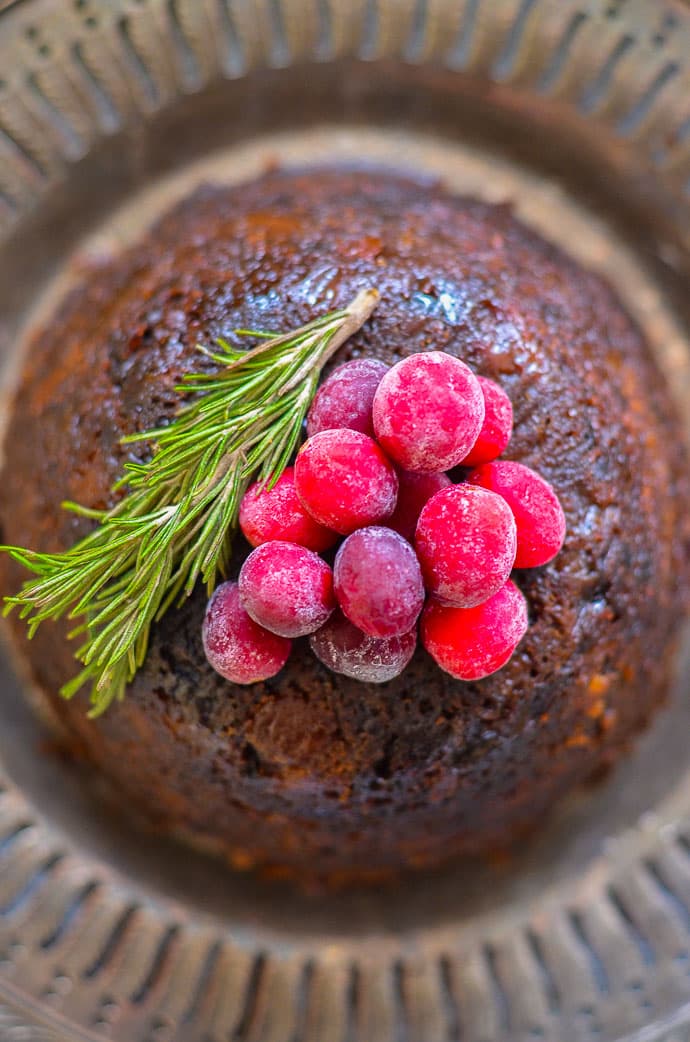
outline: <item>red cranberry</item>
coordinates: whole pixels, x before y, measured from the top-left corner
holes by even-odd
[[[345,363],[334,370],[317,391],[307,416],[307,433],[310,437],[322,430],[344,428],[356,430],[373,437],[372,406],[375,392],[388,367],[385,363],[372,359],[361,358]]]
[[[497,383],[479,375],[478,380],[483,394],[485,405],[485,418],[477,440],[471,450],[462,462],[462,466],[474,466],[495,460],[505,451],[511,438],[513,423],[513,413],[512,404],[507,394]]]
[[[486,600],[500,589],[507,581],[514,563],[516,547],[516,525],[510,509],[500,496],[463,483],[442,490],[432,497],[423,509],[417,526],[415,543],[427,588],[438,600],[460,607],[469,608]]]
[[[301,504],[295,489],[294,467],[287,467],[272,488],[268,489],[264,483],[257,482],[250,486],[242,500],[239,512],[239,525],[245,537],[251,545],[255,547],[272,540],[282,540],[299,544],[315,551],[322,551],[332,546],[337,539],[337,534],[316,522]]]
[[[478,380],[467,365],[450,355],[437,351],[412,355],[393,366],[383,378],[374,397],[373,416],[376,436],[383,449],[397,464],[408,470],[423,472],[442,472],[459,464],[475,444],[484,420],[484,400]]]
[[[273,633],[292,638],[312,633],[326,621],[335,607],[332,571],[328,564],[315,553],[299,545],[282,541],[273,541],[264,544],[252,551],[243,564],[239,577],[240,600],[244,608],[257,623]]]
[[[468,476],[468,481],[477,486],[490,490],[499,495],[507,502],[515,517],[517,528],[517,552],[515,562],[516,568],[530,568],[544,565],[554,558],[561,548],[565,539],[566,522],[562,507],[556,493],[549,483],[529,467],[517,462],[501,460],[486,464],[472,471]]]
[[[451,480],[445,473],[417,473],[398,468],[397,472],[399,483],[398,501],[395,510],[386,525],[396,531],[411,543],[413,543],[417,524],[422,508],[435,493],[451,485]]]
[[[431,598],[422,613],[421,628],[422,643],[441,669],[460,680],[475,681],[491,675],[507,663],[527,630],[528,620],[526,599],[511,579],[504,587],[480,605],[467,609],[443,605]]]
[[[336,597],[345,616],[362,631],[370,636],[385,637],[404,634],[414,626],[424,603],[424,588],[420,566],[412,546],[397,533],[385,527],[370,527],[360,529],[349,536],[339,549],[334,566],[334,581]]]
[[[202,637],[205,654],[209,663],[220,675],[237,684],[250,684],[264,680],[277,674],[287,661],[291,650],[291,641],[268,631],[257,624],[248,614],[240,603],[238,585],[233,582],[225,582],[217,587],[208,603],[202,627]]]
[[[347,429],[323,430],[306,441],[298,454],[295,465],[295,481],[297,493],[303,505],[315,520],[341,534],[346,535],[358,528],[385,520],[394,510],[397,498],[398,480],[394,469],[377,444],[365,434]]]
[[[322,628],[310,637],[310,643],[315,656],[331,670],[363,682],[382,683],[391,680],[403,671],[413,656],[417,641],[416,629],[401,635],[382,638],[373,637],[363,633],[337,610]]]

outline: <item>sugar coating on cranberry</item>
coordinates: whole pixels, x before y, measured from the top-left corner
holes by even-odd
[[[463,362],[444,352],[436,351],[412,355],[393,366],[382,379],[374,397],[373,417],[376,436],[383,449],[397,464],[408,470],[423,472],[441,472],[458,465],[475,444],[484,420],[484,398],[477,378]]]
[[[495,460],[504,452],[510,441],[513,425],[513,409],[509,396],[496,382],[485,377],[477,376],[483,394],[485,406],[485,417],[476,442],[462,462],[462,466],[474,466]]]
[[[517,527],[517,548],[515,568],[530,568],[544,565],[554,558],[563,545],[566,528],[565,516],[557,494],[549,483],[532,469],[518,462],[500,460],[480,466],[468,475],[468,481],[477,486],[493,491],[505,500],[513,512]]]
[[[385,637],[404,634],[414,626],[423,607],[425,591],[419,562],[411,545],[397,533],[388,528],[374,526],[360,529],[349,536],[339,548],[334,565],[334,585],[337,601],[345,616],[362,631],[370,636]]]
[[[310,645],[317,658],[329,669],[362,682],[383,683],[392,679],[402,673],[414,654],[417,641],[416,628],[402,635],[381,638],[373,637],[364,633],[352,624],[340,611],[336,611],[322,628],[310,637]]]
[[[257,547],[246,559],[241,569],[238,582],[240,602],[254,621],[268,630],[281,636],[294,638],[312,633],[326,621],[335,607],[332,570],[326,562],[314,552],[296,544],[283,541],[272,541]]]
[[[374,440],[361,432],[341,428],[322,431],[307,440],[298,453],[295,465],[295,482],[297,493],[304,507],[317,522],[345,536],[360,527],[380,523],[392,514],[397,501],[398,481],[394,468]]]
[[[475,681],[493,674],[508,662],[528,628],[527,602],[517,586],[510,580],[488,600],[472,608],[466,609],[444,605],[432,598],[428,602],[422,615],[420,630],[422,643],[441,669],[460,680]]]
[[[206,658],[213,669],[226,679],[237,684],[247,685],[267,679],[277,674],[287,661],[291,650],[291,641],[265,630],[252,619],[240,603],[238,583],[226,582],[217,587],[207,605],[202,627],[202,639]]]
[[[451,480],[445,473],[417,473],[399,468],[397,470],[399,485],[397,504],[395,510],[387,522],[387,526],[396,531],[411,543],[413,543],[417,524],[422,508],[435,493],[453,484]]]
[[[309,437],[323,430],[345,428],[356,430],[373,437],[374,433],[372,414],[373,399],[379,383],[389,368],[385,363],[372,359],[355,359],[336,368],[323,383],[315,395],[307,416],[307,433]]]
[[[249,487],[240,504],[239,515],[240,529],[250,544],[255,547],[272,540],[283,540],[299,544],[315,551],[323,551],[334,545],[338,537],[336,533],[317,523],[303,507],[296,493],[293,467],[287,467],[272,488],[267,488],[265,483],[256,482]]]
[[[488,599],[506,583],[514,564],[516,549],[516,524],[509,506],[497,494],[463,483],[442,490],[434,495],[423,508],[417,526],[415,544],[427,588],[440,601],[468,609]]]

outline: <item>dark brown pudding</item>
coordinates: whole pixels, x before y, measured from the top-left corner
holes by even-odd
[[[528,634],[506,669],[476,684],[459,683],[441,672],[421,650],[401,677],[376,687],[329,673],[300,641],[288,665],[275,679],[248,687],[235,686],[218,677],[205,662],[199,634],[206,596],[202,590],[158,626],[148,658],[125,700],[94,722],[85,717],[86,695],[65,704],[56,691],[76,670],[64,625],[44,624],[30,647],[31,671],[57,712],[73,751],[91,760],[117,800],[166,832],[182,835],[227,856],[236,866],[269,866],[300,876],[360,877],[437,864],[459,855],[501,846],[538,820],[557,797],[617,760],[666,696],[676,632],[687,604],[690,549],[688,464],[667,390],[642,338],[607,285],[515,220],[507,207],[490,206],[388,174],[321,170],[272,173],[246,186],[202,188],[166,216],[138,245],[75,289],[32,346],[7,434],[8,462],[0,484],[0,516],[6,541],[50,551],[69,547],[89,525],[59,509],[64,498],[101,508],[125,458],[120,436],[162,423],[179,405],[174,386],[182,374],[205,363],[194,347],[242,327],[292,328],[351,299],[364,286],[377,285],[383,299],[369,324],[351,340],[335,362],[363,353],[392,362],[411,352],[442,348],[500,382],[513,400],[516,424],[508,455],[536,468],[556,488],[569,521],[565,547],[551,565],[517,575],[532,611]],[[15,590],[25,575],[5,558],[3,586]],[[24,625],[13,617],[17,639],[26,648]]]

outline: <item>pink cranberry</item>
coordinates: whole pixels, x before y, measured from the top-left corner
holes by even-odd
[[[233,582],[225,582],[217,587],[208,603],[202,627],[202,639],[207,660],[214,670],[230,681],[244,685],[261,681],[276,675],[287,662],[291,649],[291,641],[269,632],[257,624],[248,614],[240,603],[238,585]]]
[[[443,605],[432,598],[425,607],[421,621],[421,638],[423,645],[442,670],[460,680],[474,681],[487,677],[501,668],[508,662],[525,633],[528,625],[527,604],[523,594],[510,579],[503,587],[488,600],[472,608],[461,608]]]
[[[250,486],[240,503],[239,518],[240,528],[248,542],[255,547],[272,540],[283,540],[301,545],[315,551],[322,551],[333,546],[338,534],[318,524],[304,508],[299,500],[295,488],[294,467],[287,467],[272,488],[268,489],[264,483],[257,482]]]
[[[461,462],[476,442],[484,419],[484,400],[478,380],[467,365],[450,355],[437,351],[411,355],[391,368],[381,381],[374,397],[373,417],[376,436],[384,451],[404,469],[421,472],[438,472],[448,470]]]
[[[331,670],[363,682],[383,683],[392,679],[402,673],[414,654],[417,641],[416,629],[402,635],[380,638],[369,636],[358,629],[337,610],[322,628],[310,637],[310,643],[315,656]]]
[[[416,473],[398,468],[399,491],[396,508],[386,525],[396,531],[412,544],[414,540],[416,527],[422,508],[435,493],[451,485],[451,480],[445,473]]]
[[[514,563],[516,547],[516,525],[510,509],[500,496],[463,483],[442,490],[432,497],[423,509],[417,527],[415,543],[427,588],[438,600],[460,607],[469,608],[486,600],[500,589],[507,581]]]
[[[517,548],[515,568],[529,568],[541,566],[553,559],[560,550],[565,539],[566,523],[564,513],[556,493],[550,484],[534,471],[521,463],[501,460],[480,466],[468,475],[468,481],[475,485],[492,491],[502,497],[513,512],[517,527]]]
[[[373,437],[372,407],[375,391],[389,367],[385,363],[372,359],[354,359],[337,367],[329,376],[318,390],[307,415],[307,433],[310,437],[322,430],[344,428],[356,430]]]
[[[513,412],[511,400],[501,386],[492,380],[479,376],[478,380],[484,397],[485,407],[485,418],[477,440],[471,450],[462,462],[462,466],[475,466],[495,460],[505,451],[511,438],[513,423]]]
[[[412,546],[397,533],[385,527],[370,527],[360,529],[349,536],[340,547],[334,563],[334,581],[336,597],[345,616],[362,631],[370,636],[385,637],[405,634],[414,626],[424,604],[424,588],[420,566]]]
[[[257,623],[273,633],[292,638],[312,633],[326,621],[335,607],[332,570],[326,562],[313,552],[296,544],[282,541],[272,541],[257,547],[245,560],[239,575],[240,600],[244,608]]]
[[[297,493],[304,507],[318,523],[345,535],[361,527],[382,521],[391,515],[396,505],[398,480],[394,469],[377,444],[365,434],[347,429],[323,430],[306,441],[298,454],[295,465],[295,482]]]

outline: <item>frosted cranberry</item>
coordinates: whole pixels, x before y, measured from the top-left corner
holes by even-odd
[[[416,629],[402,635],[380,638],[369,636],[358,629],[337,610],[322,628],[310,637],[310,643],[315,656],[331,670],[363,682],[382,683],[390,680],[402,672],[413,656],[417,641]]]
[[[317,391],[307,416],[307,433],[309,437],[323,430],[345,428],[356,430],[373,437],[372,405],[376,389],[389,367],[385,363],[372,359],[355,359],[336,368]]]
[[[264,680],[277,674],[287,661],[291,650],[291,641],[269,632],[257,624],[248,614],[240,603],[238,585],[233,582],[225,582],[216,588],[207,606],[202,628],[202,640],[207,660],[214,670],[227,679],[237,684],[250,684]]]
[[[527,630],[528,624],[527,603],[521,592],[510,579],[504,587],[483,603],[468,609],[442,605],[432,597],[426,605],[421,620],[421,639],[425,648],[443,670],[459,680],[476,681],[494,673],[507,663]]]
[[[514,514],[517,526],[517,549],[515,568],[532,568],[548,563],[560,550],[565,539],[566,522],[562,507],[556,493],[549,483],[529,467],[513,461],[497,461],[483,465],[468,474],[468,480],[475,485],[493,491],[505,500]]]
[[[420,566],[412,546],[396,532],[384,527],[368,527],[356,531],[345,540],[338,551],[334,565],[334,584],[337,601],[346,617],[361,630],[370,636],[383,637],[403,634],[414,626],[424,603],[424,587]]]
[[[418,473],[398,469],[399,490],[395,511],[387,521],[386,526],[396,531],[413,544],[416,527],[422,508],[435,493],[453,484],[451,480],[445,473]]]
[[[298,637],[314,632],[326,621],[335,607],[332,569],[317,554],[296,544],[282,541],[272,541],[257,547],[246,559],[241,569],[238,582],[241,603],[250,616],[263,627],[284,637]]]
[[[516,549],[516,525],[510,509],[500,496],[463,483],[442,490],[432,497],[423,509],[417,526],[415,544],[428,590],[441,601],[466,609],[486,600],[504,585],[513,567]]]
[[[467,365],[443,351],[412,355],[393,366],[383,378],[374,396],[373,417],[376,437],[386,453],[404,469],[422,472],[438,472],[450,469],[461,462],[477,440],[484,418],[484,400],[479,382]]]
[[[462,466],[474,466],[495,460],[504,452],[511,438],[513,423],[513,413],[512,404],[506,392],[494,381],[481,376],[477,378],[483,394],[485,406],[485,415],[483,424],[475,444],[462,462]]]
[[[295,481],[297,493],[304,507],[317,522],[345,535],[360,527],[380,522],[392,514],[396,504],[398,480],[394,469],[377,444],[365,434],[347,429],[325,430],[308,439],[298,454],[295,465]]]
[[[317,523],[303,507],[296,493],[293,467],[287,467],[272,488],[268,489],[264,483],[257,482],[249,487],[240,504],[239,517],[240,528],[248,542],[255,547],[272,540],[282,540],[299,544],[315,551],[322,551],[334,545],[338,537],[336,533]]]

